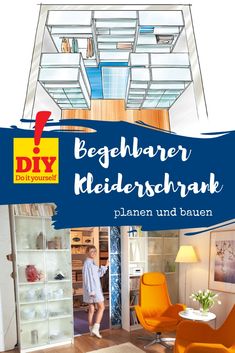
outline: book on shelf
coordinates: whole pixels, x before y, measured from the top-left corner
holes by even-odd
[[[134,308],[131,308],[130,311],[130,325],[138,325],[139,323],[138,319],[137,318],[136,313]]]
[[[83,266],[83,261],[79,259],[72,259],[72,269],[81,270]]]
[[[76,272],[74,271],[72,271],[72,281],[75,282],[76,282]]]
[[[138,304],[139,302],[139,291],[135,291],[137,292],[131,292],[130,295],[130,306],[133,306]]]
[[[99,242],[101,246],[104,246],[108,247],[109,239],[108,241],[108,236],[105,236],[105,237],[100,234],[102,233],[99,233]]]
[[[140,284],[140,277],[138,276],[136,277],[131,277],[130,280],[130,290],[139,290]]]

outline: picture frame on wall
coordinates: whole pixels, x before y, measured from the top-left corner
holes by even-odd
[[[210,253],[209,276],[209,289],[214,290],[232,293],[235,293],[235,228],[234,230],[212,231],[210,234]]]

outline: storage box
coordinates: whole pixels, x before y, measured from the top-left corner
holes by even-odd
[[[93,236],[83,236],[82,239],[82,243],[86,245],[90,245],[94,244],[94,240]]]
[[[83,240],[82,233],[81,231],[71,231],[70,235],[71,239],[71,245],[77,245],[82,244]]]

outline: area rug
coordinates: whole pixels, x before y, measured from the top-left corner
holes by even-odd
[[[74,311],[74,336],[84,334],[89,332],[89,330],[87,318],[87,312],[83,311]],[[104,312],[104,313],[100,328],[101,331],[106,329],[110,328],[109,317],[109,310],[107,307]]]
[[[111,347],[103,348],[98,350],[87,352],[90,353],[143,353],[144,351],[139,348],[128,342],[123,344],[117,345]]]

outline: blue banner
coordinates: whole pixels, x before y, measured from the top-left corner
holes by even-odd
[[[50,131],[43,131],[41,141],[35,142],[33,130],[20,129],[16,127],[0,129],[0,203],[5,204],[54,202],[57,206],[56,214],[53,218],[55,229],[89,226],[101,226],[142,225],[143,230],[206,227],[235,218],[235,191],[233,166],[235,145],[235,131],[193,138],[181,136],[149,127],[141,123],[133,124],[125,122],[95,121],[73,119],[71,120],[62,120],[58,123],[49,122],[45,125],[54,129]],[[81,126],[88,128],[91,132],[82,132]],[[79,129],[71,131],[71,126]]]

